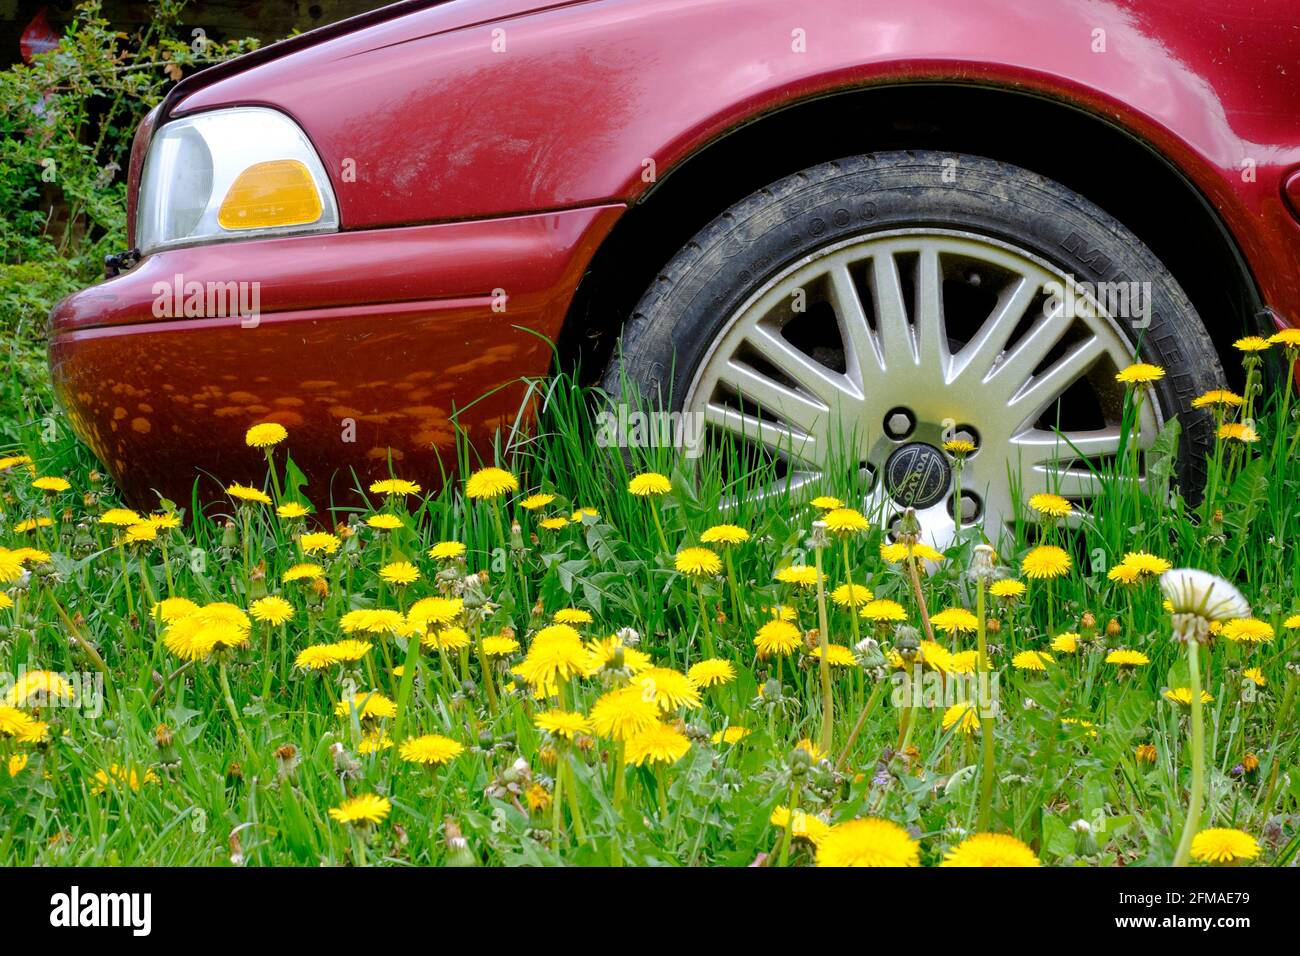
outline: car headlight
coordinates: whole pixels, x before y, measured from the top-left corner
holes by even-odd
[[[144,162],[139,192],[137,222],[138,246],[143,254],[169,247],[262,236],[337,231],[338,211],[333,192],[318,155],[301,129],[288,116],[267,108],[241,107],[202,113],[168,122],[155,133]]]

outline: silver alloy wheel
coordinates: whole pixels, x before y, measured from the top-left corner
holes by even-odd
[[[702,413],[712,431],[731,435],[784,465],[782,486],[815,489],[824,475],[857,468],[863,484],[863,506],[888,529],[909,501],[916,505],[926,541],[942,549],[954,537],[955,486],[933,452],[948,437],[970,437],[978,446],[961,469],[962,523],[980,522],[993,540],[1013,512],[1012,498],[1049,490],[1082,503],[1101,489],[1091,467],[1119,451],[1123,390],[1113,375],[1132,361],[1133,348],[1095,299],[1061,271],[1011,244],[971,233],[938,229],[908,229],[871,234],[831,245],[795,262],[765,284],[725,323],[700,364],[685,397],[684,410]],[[1148,446],[1160,427],[1160,410],[1149,400],[1142,408],[1139,445]],[[928,485],[920,495],[899,476]]]

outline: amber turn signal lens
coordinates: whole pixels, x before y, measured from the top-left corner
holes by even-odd
[[[244,170],[231,186],[223,201],[218,214],[218,222],[224,229],[237,230],[308,224],[320,218],[322,211],[321,199],[307,167],[298,160],[275,160],[256,164]]]

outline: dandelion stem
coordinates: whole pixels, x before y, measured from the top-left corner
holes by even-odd
[[[816,574],[819,621],[819,639],[820,658],[819,667],[822,698],[822,719],[820,747],[825,752],[831,752],[833,729],[833,697],[829,657],[828,624],[823,568],[822,547],[816,545],[814,552]],[[847,563],[847,541],[845,541],[845,555]],[[850,579],[849,587],[852,592],[853,585]]]
[[[977,827],[980,832],[988,832],[989,826],[995,768],[993,731],[991,715],[986,715],[981,719],[982,751],[983,762]],[[982,575],[978,577],[976,604],[977,624],[978,680],[983,680],[989,669],[986,644],[985,579]]]
[[[1191,761],[1192,769],[1191,790],[1187,815],[1173,864],[1175,866],[1186,866],[1189,860],[1192,839],[1199,824],[1203,797],[1205,749],[1201,681],[1199,662],[1199,642],[1193,634],[1187,641],[1191,710]]]

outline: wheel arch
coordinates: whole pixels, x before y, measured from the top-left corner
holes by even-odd
[[[1191,179],[1154,148],[1115,123],[1060,100],[1001,87],[943,82],[913,82],[861,88],[805,99],[733,127],[672,167],[633,203],[596,252],[572,301],[558,345],[566,366],[579,364],[586,380],[598,379],[613,350],[624,321],[663,265],[708,222],[736,202],[765,185],[806,167],[850,155],[890,149],[926,149],[971,154],[1011,163],[1056,180],[1098,204],[1142,239],[1178,280],[1205,323],[1226,368],[1236,370],[1240,364],[1226,360],[1233,340],[1246,329],[1257,330],[1266,314],[1255,278],[1228,227]]]

